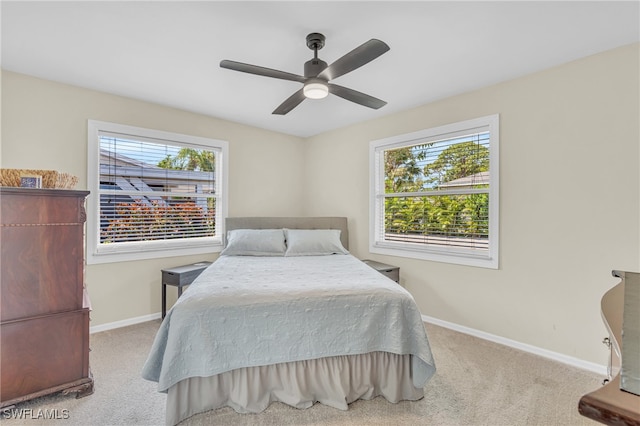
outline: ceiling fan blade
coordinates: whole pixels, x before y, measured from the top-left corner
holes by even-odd
[[[327,80],[332,80],[356,69],[375,59],[390,49],[386,43],[376,39],[371,39],[335,61],[321,72],[317,77]]]
[[[328,84],[329,92],[344,99],[348,100],[373,109],[378,109],[387,104],[387,102],[381,100],[366,94],[357,91],[352,89],[330,83]]]
[[[271,113],[278,115],[285,115],[301,103],[305,98],[302,88],[288,98],[279,106]]]
[[[232,70],[268,77],[304,83],[305,81],[305,77],[287,72],[281,71],[259,66],[227,60],[222,60],[220,63],[220,67]]]

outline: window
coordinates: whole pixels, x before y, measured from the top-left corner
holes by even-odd
[[[214,252],[222,250],[222,237],[227,205],[226,184],[228,142],[90,120],[88,124],[88,176],[89,186],[87,234],[87,263],[99,263]]]
[[[371,142],[370,147],[371,182],[370,187],[370,252],[491,268],[498,268],[498,141],[499,121],[498,114]]]

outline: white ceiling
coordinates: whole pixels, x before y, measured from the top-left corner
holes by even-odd
[[[379,1],[222,2],[218,1],[175,2],[161,1],[2,2],[2,69],[161,104],[303,137],[389,114],[527,74],[616,47],[640,41],[640,3],[636,1],[532,1],[489,2]],[[306,47],[305,36],[313,31],[325,34],[327,43],[318,56],[329,64],[372,37],[385,41],[392,50],[334,82],[387,101],[387,105],[376,111],[333,96],[320,100],[306,100],[285,117],[270,114],[283,101],[302,86],[298,83],[251,75],[220,68],[220,60],[229,59],[303,75],[303,64],[314,54]]]

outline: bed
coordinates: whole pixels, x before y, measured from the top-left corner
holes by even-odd
[[[323,217],[319,218],[228,218],[226,222],[227,238],[225,248],[218,259],[201,274],[170,309],[160,327],[142,372],[143,378],[158,382],[158,391],[167,393],[166,424],[173,425],[195,414],[227,406],[240,413],[260,413],[276,400],[303,410],[317,402],[344,410],[354,401],[382,396],[391,402],[422,399],[424,386],[435,372],[435,365],[421,315],[411,295],[402,287],[349,254],[347,218]]]

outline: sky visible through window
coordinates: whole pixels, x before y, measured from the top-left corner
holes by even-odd
[[[414,186],[413,190],[430,190],[437,189],[443,182],[435,176],[464,163],[478,162],[481,156],[486,155],[487,163],[485,171],[488,171],[489,132],[483,132],[447,139],[443,139],[416,144],[410,147],[411,157],[405,160],[404,164],[397,164],[397,168],[405,170],[405,174],[413,175],[412,181],[418,186]],[[406,150],[406,146],[401,148],[387,150],[385,155],[391,155],[395,152]],[[439,168],[433,166],[439,163],[441,164]],[[392,178],[390,175],[385,177]]]
[[[175,157],[182,147],[136,140],[130,140],[121,138],[117,138],[109,136],[100,136],[100,148],[139,161],[143,162],[152,166],[158,166],[158,163],[168,156]]]

